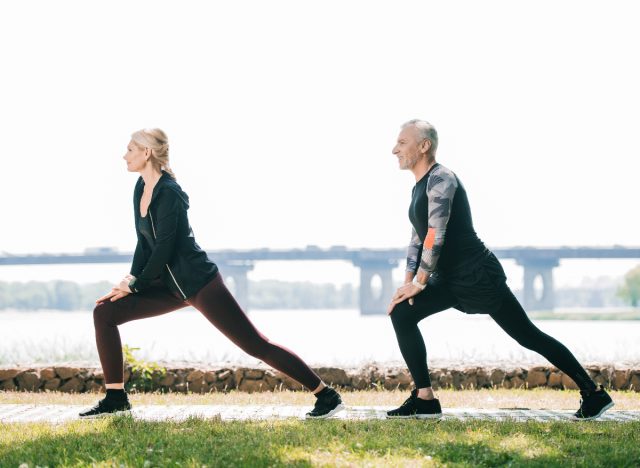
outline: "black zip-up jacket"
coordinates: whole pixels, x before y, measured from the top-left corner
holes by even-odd
[[[137,293],[150,287],[153,280],[160,279],[172,291],[184,299],[190,298],[217,275],[218,269],[196,242],[186,214],[190,204],[188,196],[167,172],[162,171],[162,176],[154,187],[146,218],[140,216],[140,202],[145,184],[143,178],[139,178],[135,186],[133,200],[137,242],[130,273],[136,278],[129,283],[130,291]],[[141,220],[149,222],[152,231],[146,237],[140,228]]]

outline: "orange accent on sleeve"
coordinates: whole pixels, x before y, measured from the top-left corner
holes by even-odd
[[[434,228],[429,228],[427,234],[426,238],[424,242],[424,247],[428,249],[432,249],[435,243],[436,231]]]

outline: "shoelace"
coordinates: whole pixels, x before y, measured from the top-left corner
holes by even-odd
[[[416,398],[417,397],[412,394],[409,398],[407,398],[403,404],[402,403],[401,408],[403,408],[412,405]]]

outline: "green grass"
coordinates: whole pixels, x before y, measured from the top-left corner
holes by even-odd
[[[38,466],[91,467],[240,466],[482,466],[640,466],[640,422],[626,423],[593,422],[581,423],[562,423],[461,421],[303,421],[299,420],[242,422],[192,419],[182,422],[159,422],[137,421],[128,416],[92,421],[77,421],[56,425],[42,423],[0,424],[0,467],[17,467],[25,463],[31,468]],[[576,409],[578,392],[542,390],[502,390],[456,391],[438,391],[438,395],[446,407],[514,407]],[[310,404],[310,395],[300,392],[280,392],[251,394],[232,392],[228,394],[196,395],[131,395],[135,404]],[[84,404],[95,401],[97,395],[33,394],[0,392],[0,403]],[[401,403],[407,392],[366,391],[343,394],[346,403],[354,405],[376,404],[387,405]],[[640,409],[640,393],[612,392],[617,409]]]
[[[422,466],[438,465],[479,466],[529,465],[536,466],[637,466],[640,462],[640,423],[561,423],[467,422],[451,421],[433,422],[411,421],[319,421],[227,422],[193,419],[182,422],[152,422],[136,421],[128,416],[97,421],[80,421],[57,426],[42,424],[0,425],[0,465],[17,467],[24,462],[30,466],[193,466],[304,466],[327,465]]]

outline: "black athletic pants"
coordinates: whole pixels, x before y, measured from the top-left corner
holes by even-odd
[[[219,273],[215,278],[193,296],[185,301],[161,286],[153,287],[136,294],[130,294],[114,302],[106,301],[96,306],[94,310],[94,322],[97,345],[106,383],[123,383],[123,359],[120,336],[117,326],[130,321],[165,314],[191,305],[199,311],[217,328],[244,351],[294,379],[312,391],[322,382],[318,375],[297,355],[284,347],[270,341],[258,331],[227,289]]]
[[[431,387],[427,361],[427,355],[424,340],[417,323],[429,316],[457,305],[457,301],[442,281],[430,279],[425,290],[414,298],[414,305],[409,305],[408,301],[397,304],[391,313],[391,317],[401,352],[417,388]],[[497,311],[489,313],[496,323],[521,345],[542,355],[555,366],[574,380],[580,389],[590,391],[595,389],[595,385],[585,370],[578,362],[571,352],[560,342],[538,329],[530,320],[517,300],[509,290],[505,288],[505,297],[501,306]]]

